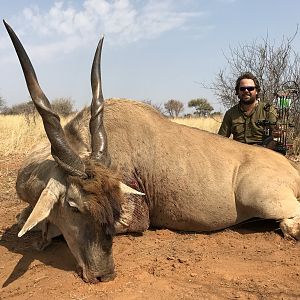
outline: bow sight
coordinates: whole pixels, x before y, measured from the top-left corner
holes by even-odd
[[[264,109],[268,112],[270,109],[271,105],[273,105],[277,112],[277,120],[275,123],[271,123],[268,119],[262,120],[257,121],[256,124],[264,127],[265,137],[266,137],[262,143],[264,147],[270,148],[286,156],[287,151],[292,145],[291,140],[292,140],[294,124],[293,119],[294,117],[293,110],[299,96],[299,87],[297,83],[293,81],[286,81],[281,87],[278,91],[274,93],[274,99],[270,104],[266,104]]]

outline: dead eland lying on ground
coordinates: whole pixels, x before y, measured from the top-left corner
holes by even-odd
[[[16,189],[20,198],[30,204],[20,219],[23,227],[19,233],[20,237],[38,224],[42,226],[42,239],[38,247],[42,249],[51,242],[51,237],[57,234],[63,235],[80,268],[83,279],[88,282],[106,281],[115,277],[112,249],[112,241],[115,233],[126,232],[144,232],[149,226],[188,231],[212,231],[228,227],[254,217],[279,220],[284,235],[300,239],[300,205],[297,199],[300,195],[300,177],[298,172],[284,156],[267,149],[246,145],[197,129],[173,123],[146,104],[129,101],[104,101],[101,86],[100,61],[103,38],[98,45],[91,70],[92,100],[90,109],[85,108],[62,129],[58,116],[53,111],[49,102],[39,85],[32,65],[21,43],[9,25],[4,22],[19,58],[31,97],[43,120],[49,143],[37,146],[25,161],[18,174]]]

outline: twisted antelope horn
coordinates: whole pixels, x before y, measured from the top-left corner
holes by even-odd
[[[3,20],[5,26],[12,41],[21,65],[25,78],[27,86],[33,102],[39,113],[41,115],[46,133],[51,144],[51,154],[56,161],[67,173],[78,176],[86,177],[85,166],[81,159],[70,147],[66,139],[61,125],[59,116],[53,112],[49,101],[40,87],[33,67],[29,58],[22,44],[11,27]]]
[[[91,146],[92,150],[91,154],[91,158],[102,163],[107,166],[111,165],[110,164],[110,158],[107,151],[107,137],[103,122],[104,99],[103,96],[101,82],[101,68],[100,66],[103,41],[104,37],[102,37],[99,42],[95,53],[91,71],[91,82],[92,92],[93,96],[91,106],[91,117],[89,125],[90,126],[91,142]]]

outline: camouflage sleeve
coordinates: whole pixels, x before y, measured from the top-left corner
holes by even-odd
[[[231,133],[231,119],[228,111],[227,111],[224,116],[222,123],[218,132],[218,134],[226,137],[230,137]]]

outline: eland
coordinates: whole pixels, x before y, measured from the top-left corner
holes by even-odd
[[[18,196],[30,205],[21,213],[19,236],[39,226],[42,234],[38,247],[43,250],[54,236],[62,234],[77,262],[83,281],[90,282],[107,281],[116,277],[112,248],[115,233],[134,232],[143,232],[150,226],[175,230],[200,232],[220,230],[253,218],[262,218],[279,220],[283,235],[300,239],[300,174],[284,156],[264,148],[246,145],[211,133],[171,122],[150,106],[138,102],[122,100],[104,100],[102,92],[100,63],[103,38],[99,42],[94,58],[91,71],[92,100],[90,108],[85,108],[62,128],[59,117],[52,109],[50,103],[40,87],[33,67],[20,41],[10,26],[4,21],[5,26],[10,36],[21,64],[30,95],[43,121],[48,142],[37,144],[18,172],[16,187]]]

